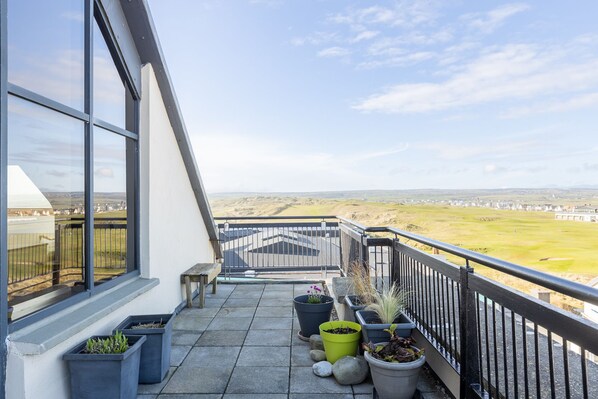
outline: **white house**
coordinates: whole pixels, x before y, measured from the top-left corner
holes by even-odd
[[[67,368],[61,358],[66,351],[89,336],[108,333],[129,314],[171,313],[181,308],[184,298],[179,275],[197,262],[213,262],[222,256],[211,212],[146,0],[84,0],[76,1],[0,0],[1,73],[0,78],[1,151],[0,180],[0,326],[0,382],[0,398],[28,398],[63,399],[69,397]],[[27,263],[9,253],[8,242],[16,232],[9,220],[14,192],[20,185],[34,186],[47,199],[42,208],[54,208],[49,214],[67,218],[70,229],[77,225],[86,245],[70,244],[78,256],[55,260],[61,271],[60,285],[67,295],[8,321],[9,306],[8,281],[27,285],[27,278],[16,278]],[[94,278],[94,260],[93,229],[81,229],[81,225],[93,225],[106,214],[94,213],[94,203],[124,201],[126,206],[115,214],[126,228],[124,248],[127,266],[107,278]],[[35,300],[52,290],[56,281],[45,282],[42,275],[35,275],[43,284],[26,286],[27,300]],[[18,167],[31,181],[8,179],[9,165]],[[83,215],[72,215],[69,209],[86,210]]]

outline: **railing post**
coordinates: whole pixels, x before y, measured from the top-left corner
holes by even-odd
[[[60,276],[61,254],[61,243],[62,225],[57,224],[55,230],[54,253],[52,265],[52,286],[60,284]]]
[[[400,287],[402,283],[400,276],[401,266],[401,259],[398,255],[395,250],[395,245],[400,241],[395,237],[392,241],[392,245],[390,249],[392,256],[391,277],[392,279],[390,283],[391,285],[394,281]]]
[[[460,337],[461,341],[460,350],[460,398],[480,397],[474,394],[475,391],[481,392],[479,389],[480,378],[479,377],[479,360],[478,345],[477,322],[477,306],[476,297],[474,292],[470,290],[468,284],[469,276],[475,270],[468,265],[460,268],[460,299],[459,313],[460,325]]]

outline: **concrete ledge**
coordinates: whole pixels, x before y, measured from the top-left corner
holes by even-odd
[[[39,355],[59,344],[136,298],[159,284],[159,279],[135,278],[85,300],[78,304],[63,310],[45,319],[24,328],[9,335],[8,340],[17,351],[24,355]]]

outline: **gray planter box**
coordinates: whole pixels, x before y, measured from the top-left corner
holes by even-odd
[[[174,319],[172,314],[155,314],[153,315],[139,315],[129,316],[115,328],[113,332],[120,330],[127,336],[144,335],[147,339],[141,350],[140,368],[139,377],[139,383],[148,384],[161,382],[165,377],[169,369],[171,349],[172,327]],[[132,326],[143,323],[161,322],[165,324],[164,328],[140,329],[131,329]]]
[[[357,322],[355,313],[356,311],[365,309],[366,306],[359,304],[358,296],[354,295],[349,295],[344,297],[344,304],[345,308],[344,317],[345,321]]]
[[[294,305],[301,329],[300,334],[302,337],[307,338],[314,334],[319,334],[319,325],[330,320],[331,312],[334,304],[334,300],[331,296],[321,295],[322,303],[316,304],[311,304],[307,303],[308,295],[301,295],[294,298]]]
[[[89,354],[81,353],[85,347],[87,341],[82,342],[63,355],[63,359],[67,362],[70,375],[70,396],[74,399],[136,399],[137,395],[140,356],[142,344],[146,341],[146,336],[127,336],[130,348],[122,354]],[[95,336],[91,338],[105,338],[108,336]]]
[[[390,328],[390,324],[381,324],[376,312],[365,310],[360,310],[356,312],[356,317],[362,328],[363,342],[371,342],[375,343],[386,342],[390,341],[390,334],[382,330]],[[393,324],[397,325],[395,332],[398,336],[405,337],[411,336],[412,331],[416,326],[409,317],[402,313],[401,313],[399,317]]]

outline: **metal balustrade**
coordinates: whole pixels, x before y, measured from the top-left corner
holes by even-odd
[[[285,218],[219,218],[222,243],[225,254],[224,266],[228,271],[265,270],[313,270],[319,268],[318,259],[305,252],[287,250],[286,257],[276,254],[262,245],[274,236],[309,237],[306,232],[322,230],[321,221],[326,221],[326,229],[333,231],[324,264],[346,274],[353,261],[368,267],[379,289],[395,281],[410,293],[406,312],[416,323],[418,332],[435,353],[429,356],[432,367],[455,396],[465,398],[598,398],[598,363],[598,325],[588,320],[478,274],[474,271],[479,265],[491,268],[578,300],[598,305],[598,290],[548,274],[394,228],[364,226],[343,217],[297,217],[285,222]],[[302,241],[285,239],[289,244]],[[322,231],[311,236],[321,237]],[[263,257],[250,257],[259,254]]]

